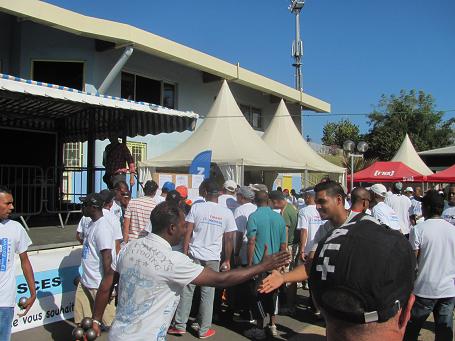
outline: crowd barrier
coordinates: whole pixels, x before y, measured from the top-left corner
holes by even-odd
[[[76,288],[74,284],[74,278],[79,275],[79,270],[81,259],[81,246],[63,248],[37,251],[33,251],[28,253],[30,261],[34,270],[37,298],[34,304],[26,316],[22,317],[16,316],[21,312],[16,304],[12,330],[13,333],[24,330],[71,318],[74,316],[74,298]],[[16,255],[16,302],[18,302],[20,297],[30,297],[26,280],[22,272],[20,260]]]

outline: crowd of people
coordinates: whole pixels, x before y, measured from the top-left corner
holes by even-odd
[[[188,188],[167,182],[161,188],[151,179],[143,185],[143,196],[132,200],[128,184],[121,178],[112,177],[112,188],[80,198],[83,216],[78,225],[76,239],[82,244],[81,275],[77,280],[74,311],[75,324],[79,324],[84,317],[92,317],[95,332],[109,331],[109,340],[165,340],[167,334],[182,335],[191,327],[201,339],[212,337],[217,331],[211,327],[213,315],[224,305],[232,314],[234,321],[245,321],[251,324],[244,336],[258,340],[277,335],[277,314],[296,315],[297,287],[309,289],[309,305],[316,318],[325,319],[328,340],[417,340],[424,321],[434,313],[436,340],[452,340],[455,297],[455,185],[449,185],[444,192],[429,190],[424,194],[420,187],[403,187],[403,183],[395,183],[388,188],[381,184],[353,188],[348,196],[339,182],[324,179],[315,186],[296,191],[278,188],[271,191],[263,184],[240,186],[230,179],[221,186],[212,179],[203,180],[199,188],[199,197],[188,200]],[[7,188],[0,187],[0,328],[0,341],[9,340],[15,295],[14,276],[14,253],[19,254],[24,274],[30,289],[30,296],[23,308],[23,314],[27,313],[36,297],[32,267],[26,254],[30,241],[22,226],[9,218],[13,208],[13,196]],[[198,311],[196,322],[188,323],[192,309]]]

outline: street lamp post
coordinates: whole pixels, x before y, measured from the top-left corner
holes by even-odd
[[[350,140],[346,140],[343,144],[343,150],[348,153],[348,155],[351,159],[351,184],[350,189],[352,192],[354,181],[354,158],[363,158],[363,154],[368,150],[368,145],[365,141],[360,141],[356,146],[354,142]],[[357,149],[357,151],[361,154],[354,154],[356,147]]]

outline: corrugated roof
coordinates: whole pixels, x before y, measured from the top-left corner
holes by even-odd
[[[427,156],[432,155],[449,155],[447,154],[455,155],[455,145],[451,146],[449,146],[435,149],[424,151],[418,153],[419,155],[423,155]]]
[[[199,51],[129,25],[87,16],[58,7],[41,1],[31,0],[12,1],[8,0],[0,0],[0,11],[28,20],[78,35],[112,42],[118,45],[131,44],[137,49],[186,66],[209,73],[259,91],[279,97],[291,102],[299,103],[307,109],[319,112],[330,112],[330,104],[283,84],[243,68],[237,64],[232,64]]]

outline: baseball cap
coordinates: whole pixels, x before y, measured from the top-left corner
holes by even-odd
[[[252,200],[255,198],[255,194],[253,190],[250,187],[246,186],[241,186],[237,192],[237,194],[242,195],[245,199]]]
[[[268,189],[266,185],[262,184],[250,184],[249,186],[252,190],[256,192],[259,191],[264,191],[268,193]]]
[[[370,189],[372,192],[382,197],[386,197],[387,193],[387,191],[386,187],[382,184],[375,184],[371,186]]]
[[[227,180],[226,182],[225,180],[223,187],[229,191],[234,192],[237,188],[237,183],[235,181],[231,180]]]
[[[272,200],[285,200],[285,197],[283,193],[279,191],[275,190],[273,191],[271,191],[269,197]]]
[[[166,197],[166,201],[168,201],[179,202],[182,198],[180,194],[177,190],[173,190],[169,192],[168,193]]]
[[[405,192],[412,192],[413,194],[414,191],[412,187],[407,187],[405,190]]]
[[[84,197],[80,197],[79,200],[84,204],[87,206],[91,206],[101,208],[103,207],[105,202],[99,193],[91,193]]]
[[[115,195],[115,192],[111,190],[105,189],[99,192],[99,196],[100,196],[104,203],[108,203],[108,202],[112,201]]]
[[[400,182],[396,182],[398,183],[394,183],[394,186],[396,189],[401,191],[403,187],[403,184]]]
[[[180,185],[181,186],[177,186],[175,190],[179,193],[181,197],[185,199],[186,198],[188,197],[188,190],[186,186]]]
[[[169,191],[175,190],[175,184],[172,182],[168,181],[163,184],[162,189],[164,191],[171,192]]]
[[[401,307],[405,308],[410,295],[412,291],[415,278],[415,256],[408,240],[399,232],[385,227],[369,220],[362,220],[333,230],[318,245],[310,272],[310,286],[317,305],[329,315],[335,318],[353,323],[360,324],[372,322],[384,322],[395,316]]]

